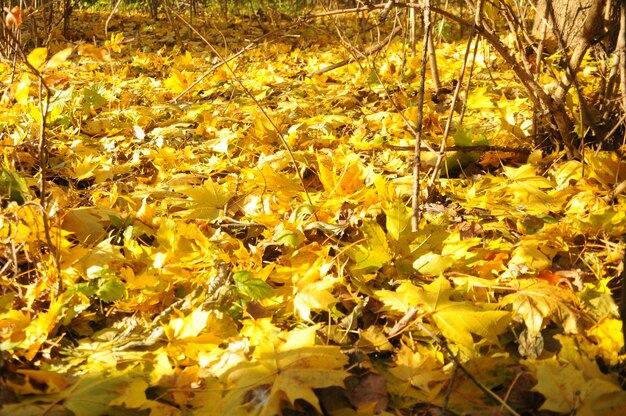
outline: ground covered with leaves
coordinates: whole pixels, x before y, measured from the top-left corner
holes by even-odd
[[[378,56],[319,75],[305,75],[350,57],[327,21],[308,22],[249,43],[264,32],[254,21],[241,17],[203,27],[204,37],[226,58],[253,44],[226,67],[199,37],[180,27],[178,40],[167,21],[153,21],[138,15],[116,16],[108,23],[109,37],[101,39],[106,15],[76,14],[72,29],[90,38],[69,42],[54,34],[50,48],[28,50],[30,65],[42,73],[51,97],[47,114],[46,223],[41,203],[39,143],[42,109],[33,69],[18,62],[14,77],[11,62],[0,63],[0,80],[6,90],[1,103],[0,328],[0,415],[107,415],[440,414],[442,407],[457,414],[623,414],[626,398],[620,375],[621,324],[611,295],[623,251],[618,236],[626,232],[626,195],[609,198],[615,184],[626,179],[626,162],[615,152],[587,150],[584,163],[530,147],[532,108],[510,71],[494,54],[480,51],[463,124],[454,123],[450,146],[505,146],[513,151],[449,151],[434,201],[423,203],[419,231],[411,231],[413,153],[402,149],[415,139],[405,120],[416,120],[419,63],[397,38]],[[428,145],[438,147],[448,110],[427,83],[424,129]],[[459,74],[465,43],[438,44],[442,81],[449,85]],[[579,82],[590,94],[598,80],[590,60]],[[432,169],[437,154],[425,151],[420,159],[423,173]]]

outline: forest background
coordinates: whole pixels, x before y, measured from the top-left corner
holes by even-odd
[[[350,1],[221,1],[65,2],[4,2],[0,40],[0,405],[1,415],[258,415],[625,414],[623,330],[615,295],[620,291],[626,229],[625,103],[626,99],[626,6],[621,1],[427,1],[418,3]]]

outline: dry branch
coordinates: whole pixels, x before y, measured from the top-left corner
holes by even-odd
[[[533,73],[525,69],[521,63],[517,60],[513,51],[505,45],[493,29],[489,28],[478,18],[473,21],[469,21],[440,8],[431,6],[430,10],[437,14],[466,27],[474,27],[475,32],[486,40],[498,53],[515,73],[517,77],[524,86],[530,99],[536,107],[542,110],[542,114],[545,118],[549,118],[552,122],[544,122],[545,126],[564,144],[570,156],[580,158],[580,153],[574,143],[573,136],[573,124],[567,113],[562,99],[564,95],[562,91],[555,97],[550,96],[535,78]],[[387,6],[386,2],[380,4],[317,14],[306,15],[306,19],[340,14],[353,13],[376,9],[382,9]],[[412,8],[423,11],[425,4],[408,2],[404,3],[396,2],[393,7]],[[309,76],[326,72],[345,65],[355,60],[349,59],[309,74]],[[577,58],[573,56],[570,62],[572,68],[577,68]],[[374,50],[367,50],[365,54],[374,52]],[[381,43],[374,47],[382,47]]]
[[[396,36],[401,32],[403,26],[396,26],[394,29],[387,37],[377,44],[367,49],[361,53],[362,57],[366,57],[375,53],[381,50],[386,45]],[[342,61],[328,66],[315,71],[306,75],[310,77],[328,72],[344,66],[356,61],[357,60],[353,57]]]
[[[494,151],[509,152],[523,154],[530,154],[531,150],[527,148],[500,146],[483,145],[475,146],[461,146],[455,145],[453,146],[445,146],[444,152],[462,151],[469,152],[473,151],[482,152]],[[388,144],[384,147],[399,151],[414,151],[414,146],[403,146]],[[424,146],[420,147],[420,151],[434,151],[429,147]]]

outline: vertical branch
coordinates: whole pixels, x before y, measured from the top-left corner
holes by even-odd
[[[542,25],[540,40],[535,53],[535,62],[536,62],[534,74],[534,79],[537,84],[539,81],[542,69],[542,59],[544,48],[545,38],[546,40],[547,24]],[[532,135],[534,142],[535,147],[541,145],[538,139],[539,125],[539,118],[538,110],[536,106],[533,107],[532,130]],[[544,13],[546,14],[543,18],[547,18],[547,13],[547,9]]]
[[[436,180],[437,181],[445,153],[446,142],[449,135],[454,114],[454,109],[456,105],[467,67],[467,63],[471,46],[475,31],[476,25],[474,22],[471,27],[464,57],[463,63],[459,77],[459,81],[457,84],[452,98],[448,115],[437,160],[431,177],[428,186],[428,192],[429,198],[433,191]]]
[[[474,44],[474,50],[472,56],[472,60],[470,66],[468,77],[466,90],[469,91],[472,80],[472,77],[476,59],[477,52],[479,44],[479,37]],[[469,95],[465,94],[460,112],[459,119],[459,124],[462,125],[462,124],[467,106],[467,103]]]
[[[169,23],[170,23],[171,27],[173,30],[175,39],[177,44],[181,43],[180,42],[180,37],[178,27],[174,22],[172,18],[171,11],[171,7],[168,0],[164,0],[164,9]]]
[[[114,6],[108,16],[105,22],[105,29],[104,27],[105,33],[105,38],[109,38],[108,32],[108,28],[110,21],[117,11],[118,8],[121,2],[121,0],[117,0]]]
[[[626,111],[626,3],[622,2],[619,12],[619,37],[617,43],[619,45],[618,54],[619,52],[620,85],[622,89],[622,111]]]
[[[38,148],[40,169],[40,203],[42,210],[44,233],[50,257],[54,263],[57,273],[57,291],[59,295],[63,290],[63,282],[60,270],[60,262],[56,256],[54,244],[53,246],[50,230],[50,219],[47,208],[47,186],[46,179],[48,160],[48,149],[46,132],[47,126],[46,120],[49,108],[51,91],[44,81],[41,73],[34,68],[31,68],[35,73],[39,81],[38,96],[41,116]]]
[[[46,132],[47,125],[46,120],[49,108],[51,96],[51,91],[45,82],[42,73],[29,62],[26,54],[20,42],[19,31],[17,35],[10,31],[5,31],[12,43],[12,46],[16,59],[18,54],[24,64],[38,80],[38,97],[41,120],[39,125],[38,146],[38,160],[40,167],[40,207],[41,207],[45,241],[47,245],[48,252],[57,272],[58,285],[57,290],[59,294],[63,289],[63,284],[60,272],[60,262],[57,256],[56,248],[53,244],[50,231],[50,220],[47,209],[47,188],[46,179],[48,159],[48,148]]]
[[[433,87],[436,91],[440,89],[441,85],[438,73],[437,61],[435,48],[434,41],[434,37],[432,34],[428,36],[428,48],[429,60],[430,64],[431,76],[433,83]]]
[[[606,0],[595,0],[587,12],[585,22],[584,20],[581,34],[577,37],[575,46],[572,49],[571,55],[566,66],[566,78],[562,80],[554,95],[555,100],[559,103],[563,101],[569,89],[576,80],[576,74],[579,69],[585,54],[589,48],[591,46],[597,30],[597,23],[600,17],[603,16]],[[554,32],[561,47],[567,47],[566,42],[564,42],[562,34],[557,25],[555,23]],[[557,22],[551,2],[547,2],[548,9],[552,21]]]
[[[428,40],[430,36],[431,29],[430,14],[430,0],[425,0],[423,13],[424,31],[422,47],[422,53],[420,67],[420,83],[418,93],[418,111],[416,124],[414,158],[413,174],[414,178],[413,185],[412,214],[412,230],[417,231],[419,226],[420,216],[420,193],[421,188],[420,177],[421,151],[421,147],[423,124],[424,97],[425,89],[426,63],[428,46]]]
[[[623,283],[626,282],[626,245],[623,250],[624,250],[624,256],[622,259],[622,273],[619,275],[622,279],[622,298],[620,299],[619,314],[622,319],[622,335],[624,340],[624,344],[620,350],[620,354],[626,353],[626,284]],[[620,26],[624,13],[623,11],[625,7],[623,2],[622,4],[620,14]],[[622,243],[626,244],[626,233],[622,237]]]
[[[493,29],[482,24],[477,26],[474,22],[469,22],[453,14],[439,8],[432,6],[430,10],[436,13],[460,24],[471,27],[470,40],[474,33],[481,35],[497,52],[511,68],[526,90],[528,97],[536,107],[543,109],[545,115],[551,119],[552,123],[546,123],[546,128],[550,129],[565,144],[568,151],[568,156],[580,157],[580,153],[572,141],[572,122],[562,102],[556,100],[544,90],[542,86],[535,79],[533,74],[528,72],[520,65],[512,51],[507,47]]]
[[[71,0],[64,0],[63,5],[63,36],[67,39],[69,39],[70,29],[70,25],[72,9],[73,6]]]
[[[44,37],[49,35],[52,31],[54,20],[54,14],[55,4],[53,0],[45,0],[41,2],[45,9],[44,12]],[[46,43],[44,40],[44,46]]]
[[[409,11],[409,37],[410,47],[412,54],[412,56],[415,56],[416,52],[416,13],[414,8],[410,8]]]

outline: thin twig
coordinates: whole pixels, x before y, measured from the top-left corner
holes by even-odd
[[[420,180],[421,158],[423,121],[425,86],[426,68],[426,62],[428,50],[428,40],[431,34],[430,9],[430,0],[426,0],[423,16],[424,30],[420,68],[420,81],[418,93],[417,115],[416,126],[414,150],[413,181],[412,215],[411,222],[413,232],[417,232],[419,228],[420,216],[420,204],[421,184]]]
[[[402,26],[396,26],[393,30],[387,37],[377,44],[367,49],[361,53],[364,58],[375,53],[379,51],[383,48],[402,30]],[[357,58],[351,57],[342,61],[317,70],[306,75],[310,77],[322,74],[344,66],[356,61]]]
[[[105,25],[105,37],[109,38],[108,37],[108,28],[110,21],[116,12],[122,0],[117,0],[114,6],[106,20]]]
[[[451,349],[445,339],[442,339],[419,321],[421,318],[416,315],[419,311],[417,307],[413,306],[408,309],[402,319],[395,324],[388,334],[389,339],[397,336],[403,332],[413,324],[417,326],[417,330],[425,332],[430,338],[446,352],[456,367],[464,373],[468,378],[472,382],[482,391],[488,396],[492,398],[511,414],[515,416],[520,415],[513,409],[500,397],[483,384],[470,373],[460,361],[457,355]]]
[[[308,191],[301,172],[292,150],[279,128],[264,108],[236,74],[234,70],[211,43],[193,26],[182,16],[175,10],[170,11],[177,17],[200,38],[226,67],[242,90],[254,103],[259,109],[266,119],[274,129],[282,145],[288,153],[290,160],[299,179],[303,191],[309,205],[313,207],[314,205]],[[314,211],[312,216],[318,221],[317,215]]]
[[[446,146],[444,152],[463,151],[471,152],[469,151],[486,152],[491,151],[512,152],[522,154],[530,154],[531,150],[527,148],[502,146],[482,145],[472,146],[454,145],[452,146]],[[385,144],[384,147],[400,151],[414,151],[414,146],[404,146],[389,144]],[[429,146],[422,146],[419,150],[424,151],[436,152]]]
[[[233,55],[226,59],[220,59],[220,61],[214,65],[183,91],[171,100],[172,103],[176,103],[180,98],[188,93],[192,89],[208,76],[212,74],[215,70],[243,54],[260,46],[261,45],[260,41],[276,33],[276,32],[290,29],[299,25],[302,22],[298,21],[286,28],[277,29],[262,35],[249,42],[251,43]],[[195,28],[191,29],[197,34]]]
[[[418,132],[417,127],[412,124],[401,109],[397,102],[393,98],[383,81],[378,70],[372,61],[372,68],[373,72],[376,77],[378,82],[383,86],[385,94],[392,105],[414,137],[417,137]],[[424,142],[420,145],[420,149],[424,149],[434,153],[435,151],[428,143]],[[398,146],[398,150],[413,150],[416,148],[413,146]],[[394,148],[394,145],[387,145],[386,143],[386,147]]]
[[[428,194],[430,198],[433,195],[434,187],[439,176],[439,172],[445,155],[446,146],[446,142],[449,135],[454,114],[454,109],[456,105],[465,74],[469,53],[474,35],[476,24],[472,24],[469,35],[463,62],[458,81],[451,101],[449,113],[444,130],[439,153],[430,179],[428,185]]]
[[[48,148],[46,132],[47,126],[46,120],[52,92],[44,80],[41,72],[30,63],[25,52],[19,43],[17,37],[10,31],[6,31],[7,35],[12,38],[14,53],[20,55],[22,61],[31,72],[39,80],[38,89],[38,96],[41,119],[39,127],[38,148],[38,156],[40,168],[40,203],[42,210],[42,220],[44,228],[44,234],[49,253],[56,270],[58,279],[57,290],[59,295],[63,290],[63,283],[60,271],[60,260],[56,257],[61,254],[57,252],[53,244],[50,231],[50,218],[47,211],[47,185],[46,181],[48,158]]]
[[[251,43],[239,51],[235,54],[224,60],[222,60],[214,65],[179,94],[170,101],[175,104],[181,97],[185,95],[208,76],[212,74],[216,70],[227,63],[235,59],[239,56],[259,46],[257,45],[259,44]]]
[[[620,30],[618,43],[620,47],[618,51],[619,57],[620,78],[622,105],[622,112],[626,112],[626,2],[622,1],[620,7]],[[626,180],[615,186],[615,187],[612,193],[613,198],[626,189]],[[625,114],[620,121],[619,124],[616,124],[609,134],[605,138],[605,140],[609,138],[621,123],[623,125]],[[622,148],[626,143],[626,132],[622,139]],[[623,299],[626,295],[626,289],[623,288]],[[626,349],[626,341],[623,348]],[[620,173],[618,169],[616,176]],[[623,282],[622,287],[626,286]],[[626,326],[624,332],[626,335]],[[620,154],[623,156],[620,149]],[[624,303],[624,298],[621,302]],[[625,279],[621,280],[624,282]]]

